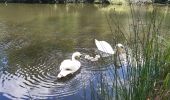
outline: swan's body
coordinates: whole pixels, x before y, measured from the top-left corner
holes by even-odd
[[[136,67],[137,66],[137,62],[135,57],[133,57],[132,52],[133,51],[129,48],[128,47],[126,48],[121,44],[120,43],[116,44],[115,48],[113,49],[110,44],[105,41],[99,41],[95,39],[95,43],[98,49],[99,50],[107,54],[102,54],[105,55],[101,57],[113,56],[111,55],[115,54],[114,57],[115,55],[114,59],[115,58],[114,60],[116,60],[116,64],[114,65],[119,66],[121,66],[124,65],[122,66],[126,65],[124,66],[128,65]],[[141,54],[140,54],[138,59],[139,59],[138,63],[141,65],[143,65],[143,59]]]
[[[116,60],[116,64],[117,66],[121,66],[123,64],[127,64],[128,60],[127,62],[127,56],[125,48],[122,44],[118,43],[115,47],[114,50],[109,43],[105,41],[99,41],[96,39],[95,38],[95,43],[98,49],[99,50],[103,52],[104,53],[106,53],[111,55],[115,54],[116,55],[116,59],[114,60]],[[106,56],[101,56],[104,57],[108,57]]]
[[[111,54],[115,54],[115,52],[111,46],[110,44],[105,41],[99,41],[96,39],[95,38],[95,43],[98,49],[99,50],[106,53]]]
[[[105,41],[99,41],[96,39],[95,38],[95,43],[99,51],[101,51],[105,53],[112,54],[112,55],[116,53],[120,54],[125,53],[126,53],[125,50],[124,46],[122,44],[118,43],[115,47],[115,49],[113,49],[109,43]]]
[[[67,59],[61,62],[60,68],[60,72],[57,77],[60,78],[68,76],[67,75],[75,73],[77,71],[79,70],[77,69],[80,69],[81,64],[76,58],[76,57],[80,57],[82,55],[78,52],[75,52],[74,54],[73,52],[72,59]]]

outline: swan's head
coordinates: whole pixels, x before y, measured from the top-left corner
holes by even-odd
[[[81,58],[80,57],[83,55],[79,52],[74,52],[72,56],[72,60],[75,59],[77,60]]]
[[[118,43],[116,46],[116,49],[117,53],[125,53],[125,51],[126,53],[125,48],[122,44]]]
[[[125,47],[121,44],[119,43],[115,46],[122,48],[123,48]]]

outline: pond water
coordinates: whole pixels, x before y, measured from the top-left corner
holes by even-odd
[[[119,6],[85,5],[81,4],[75,5],[71,4],[67,5],[43,4],[0,4],[0,100],[11,100],[30,99],[67,100],[98,99],[103,99],[98,92],[101,86],[100,81],[104,81],[108,86],[112,86],[114,79],[113,71],[114,65],[109,61],[90,62],[84,59],[81,59],[82,66],[80,71],[67,79],[61,80],[56,79],[59,72],[59,66],[62,60],[70,58],[73,52],[78,51],[84,54],[89,54],[94,56],[96,49],[94,42],[94,39],[105,40],[113,45],[119,42],[123,44],[127,42],[123,38],[130,39],[129,35],[131,31],[129,28],[132,20],[130,16],[130,6]],[[160,6],[158,10],[160,15],[166,15],[163,24],[163,32],[168,35],[170,24],[169,22],[170,18],[169,8]],[[153,8],[152,6],[141,6],[134,9],[137,11],[136,15],[140,14],[141,18],[146,25],[147,22],[147,15],[149,15]],[[119,31],[117,25],[120,24],[121,31]],[[124,37],[122,32],[127,34]],[[122,74],[119,68],[120,77]]]

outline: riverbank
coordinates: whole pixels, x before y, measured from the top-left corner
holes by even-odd
[[[29,3],[34,4],[32,3],[43,4],[60,4],[75,3],[83,3],[98,4],[112,4],[116,5],[129,4],[129,3],[132,4],[150,4],[154,3],[165,4],[170,3],[170,1],[168,0],[157,0],[154,2],[151,1],[153,0],[127,0],[129,1],[123,0],[0,0],[0,3]]]

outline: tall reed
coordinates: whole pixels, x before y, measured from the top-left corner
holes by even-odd
[[[98,88],[100,88],[100,91],[98,91],[99,96],[101,96],[102,100],[151,100],[155,99],[166,100],[170,99],[169,97],[170,87],[170,44],[166,38],[165,39],[166,34],[162,33],[162,29],[163,23],[167,13],[168,7],[169,6],[167,6],[162,14],[160,14],[159,7],[155,5],[152,5],[152,11],[145,15],[146,16],[141,16],[141,14],[135,9],[142,9],[141,6],[134,6],[132,3],[130,6],[129,4],[130,10],[130,17],[133,19],[129,22],[130,28],[130,35],[127,35],[127,33],[123,32],[123,26],[119,23],[119,19],[114,19],[112,18],[113,16],[106,17],[111,19],[107,19],[111,32],[114,32],[110,23],[113,22],[117,29],[116,30],[113,34],[122,35],[122,40],[126,41],[123,43],[127,43],[128,48],[130,48],[131,52],[130,51],[131,62],[128,58],[129,65],[125,67],[127,67],[127,73],[123,79],[118,75],[117,66],[115,65],[111,66],[114,68],[111,71],[112,75],[109,76],[114,78],[113,82],[112,80],[111,90],[110,87],[108,89],[108,84],[105,75],[101,74],[100,81],[96,84],[100,84]],[[114,64],[116,62],[112,60],[111,60]],[[115,12],[114,17],[117,16]],[[113,36],[114,40],[116,37]],[[126,73],[124,72],[122,71],[122,73]],[[136,64],[131,64],[134,63]]]

